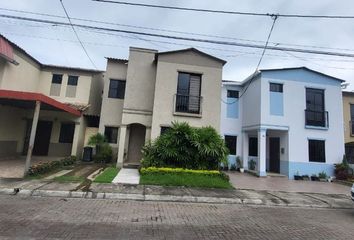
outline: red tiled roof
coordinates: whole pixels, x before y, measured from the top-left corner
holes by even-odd
[[[62,103],[40,93],[26,92],[7,90],[0,89],[0,99],[18,100],[27,101],[40,101],[40,102],[50,106],[58,110],[64,111],[72,114],[76,116],[81,116],[81,112],[63,103]]]

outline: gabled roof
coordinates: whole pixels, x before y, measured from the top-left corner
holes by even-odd
[[[45,64],[41,64],[41,67],[45,69],[46,68],[54,68],[58,69],[71,70],[85,72],[87,72],[100,73],[105,71],[100,70],[85,68],[76,67],[64,66],[57,65]]]
[[[345,80],[341,79],[325,74],[321,72],[316,71],[312,69],[308,68],[304,66],[300,67],[296,67],[284,68],[264,69],[261,69],[251,75],[245,79],[242,83],[242,85],[243,85],[252,79],[256,78],[257,77],[263,72],[278,71],[295,70],[304,70],[312,72],[323,76],[331,78],[334,80],[342,82],[345,82]]]
[[[1,33],[0,36],[1,37],[7,41],[12,47],[16,49],[20,52],[28,57],[36,63],[42,68],[57,68],[71,70],[75,70],[91,72],[104,72],[101,70],[92,69],[76,67],[62,66],[58,65],[44,64],[39,61],[28,53],[22,48],[18,46],[18,45],[11,41],[3,35]]]
[[[222,63],[224,66],[226,63],[226,61],[222,59],[218,58],[214,56],[201,51],[195,48],[189,48],[185,49],[177,50],[162,52],[156,53],[156,55],[164,55],[168,54],[181,53],[191,51],[205,56],[215,60]]]
[[[127,59],[123,59],[110,57],[104,57],[108,60],[115,61],[123,63],[128,63],[128,60]]]

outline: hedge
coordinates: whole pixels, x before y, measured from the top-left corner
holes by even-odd
[[[202,175],[214,177],[220,177],[226,180],[229,180],[229,176],[224,173],[217,170],[195,170],[191,169],[175,168],[162,168],[152,167],[149,167],[145,168],[141,168],[139,172],[143,175],[154,174],[185,174],[198,175]]]
[[[71,156],[60,160],[58,160],[47,162],[42,162],[33,165],[29,168],[28,173],[29,176],[35,176],[41,174],[45,174],[61,167],[66,166],[73,165],[76,161],[77,160],[76,156]]]

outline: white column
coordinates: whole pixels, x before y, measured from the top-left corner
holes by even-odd
[[[82,121],[78,122],[75,122],[75,126],[73,140],[71,154],[73,156],[77,156],[78,158],[78,154],[82,154],[80,153],[78,153],[78,149],[80,134],[80,130]]]
[[[34,113],[31,130],[29,144],[26,159],[24,173],[25,176],[27,174],[31,164],[31,161],[32,153],[34,145],[36,132],[39,116],[41,103],[40,101],[36,101],[36,103]]]
[[[125,146],[126,134],[127,127],[126,125],[122,125],[119,130],[119,138],[118,153],[117,162],[116,166],[120,168],[123,167],[124,155]]]
[[[258,132],[258,157],[257,172],[258,176],[263,177],[261,176],[266,176],[266,129],[259,129]]]
[[[249,151],[249,137],[247,132],[243,132],[242,137],[242,157],[243,165],[244,169],[248,169],[248,165]]]
[[[151,127],[146,127],[145,138],[145,143],[149,142],[151,139]]]

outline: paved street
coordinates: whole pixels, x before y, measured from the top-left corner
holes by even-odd
[[[108,200],[78,199],[43,198],[11,196],[0,196],[0,239],[137,239],[273,239],[352,239],[354,232],[354,209],[338,209],[294,208],[256,206],[244,205],[175,203]]]

